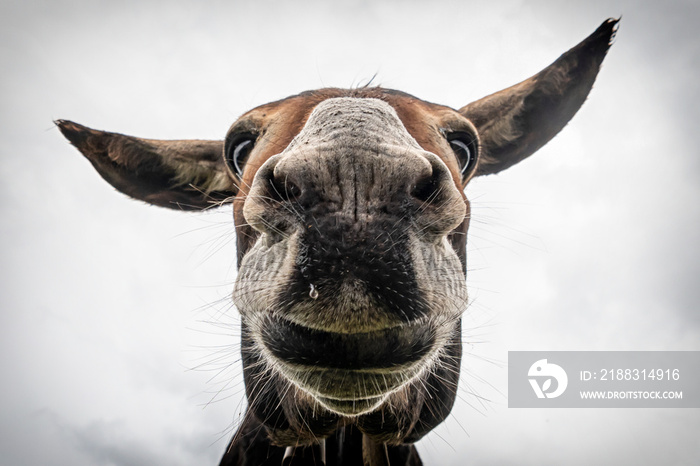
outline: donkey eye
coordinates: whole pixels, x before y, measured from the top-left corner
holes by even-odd
[[[474,146],[473,139],[467,135],[455,135],[448,140],[448,141],[460,164],[460,172],[463,177],[470,172],[476,162],[476,149]]]
[[[256,138],[254,135],[249,134],[243,135],[235,139],[228,148],[226,155],[226,161],[231,169],[239,176],[243,174],[243,169],[249,155],[253,148]]]

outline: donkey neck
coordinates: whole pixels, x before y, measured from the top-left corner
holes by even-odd
[[[254,417],[249,415],[230,444],[219,466],[422,466],[421,461],[415,447],[411,444],[392,446],[374,443],[353,426],[341,427],[332,435],[325,440],[325,453],[319,443],[311,446],[283,447],[272,445],[267,437],[263,426]]]

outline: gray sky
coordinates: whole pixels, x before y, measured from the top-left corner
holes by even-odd
[[[91,465],[216,464],[244,406],[238,351],[237,317],[228,300],[235,274],[235,252],[229,208],[201,216],[147,206],[116,193],[60,135],[51,122],[61,117],[102,129],[153,138],[222,138],[233,119],[251,107],[310,88],[361,85],[377,73],[376,83],[456,108],[532,75],[591,32],[607,17],[623,15],[620,31],[588,102],[560,135],[530,159],[500,175],[478,180],[466,190],[474,209],[469,241],[469,287],[473,302],[464,318],[466,350],[459,400],[450,419],[418,445],[426,464],[530,465],[647,464],[691,465],[700,457],[698,410],[519,410],[506,408],[506,363],[508,350],[700,350],[700,242],[700,113],[700,36],[700,6],[692,1],[475,2],[438,0],[430,2],[355,1],[333,2],[89,2],[85,1],[3,2],[0,6],[2,105],[0,109],[0,196],[3,274],[0,295],[0,455],[3,465]]]

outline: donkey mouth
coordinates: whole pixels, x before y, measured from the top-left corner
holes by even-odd
[[[424,322],[403,325],[365,333],[338,333],[309,328],[278,317],[271,317],[262,324],[260,334],[263,345],[275,362],[278,370],[295,385],[307,392],[328,409],[341,414],[354,415],[365,413],[377,407],[388,395],[416,377],[431,359],[436,347],[436,332]]]
[[[398,326],[364,333],[341,333],[324,331],[300,325],[278,317],[271,317],[262,327],[262,340],[273,356],[285,364],[339,370],[376,370],[397,368],[415,363],[425,357],[434,345],[435,335],[425,323]]]

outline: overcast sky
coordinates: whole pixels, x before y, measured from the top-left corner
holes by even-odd
[[[153,138],[221,139],[235,118],[251,107],[311,88],[358,86],[377,75],[374,82],[457,108],[536,73],[610,17],[623,15],[619,33],[588,101],[562,133],[530,159],[500,175],[479,179],[466,190],[473,204],[468,281],[472,303],[464,319],[465,351],[460,397],[450,419],[418,445],[427,465],[696,464],[700,454],[700,412],[696,409],[520,410],[506,408],[506,352],[517,350],[700,350],[700,150],[700,65],[700,5],[694,1],[527,1],[157,2],[142,1],[4,1],[0,6],[1,103],[0,108],[0,188],[2,276],[0,303],[0,463],[11,465],[215,465],[245,407],[238,354],[238,318],[228,299],[235,276],[235,250],[230,208],[206,214],[186,214],[144,205],[115,192],[61,136],[51,120],[65,117],[96,128]]]

